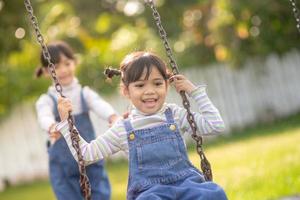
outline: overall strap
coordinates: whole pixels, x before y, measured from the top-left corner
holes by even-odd
[[[84,113],[88,113],[89,111],[87,103],[84,97],[84,91],[83,93],[84,89],[84,86],[81,90],[80,95],[81,104],[82,108],[82,112]]]
[[[127,118],[127,120],[126,118],[123,122],[127,133],[129,133],[133,131],[134,130],[130,121],[131,120]]]
[[[168,107],[165,111],[165,113],[166,119],[168,123],[175,123],[172,112],[172,110]]]
[[[59,116],[59,113],[57,107],[57,100],[54,95],[53,95],[48,92],[48,96],[52,99],[54,105],[53,109],[53,113],[56,118],[60,117]]]

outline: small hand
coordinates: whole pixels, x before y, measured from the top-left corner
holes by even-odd
[[[120,118],[118,115],[114,114],[110,116],[108,121],[109,123],[109,127],[112,127],[115,122]]]
[[[127,119],[129,116],[129,112],[127,111],[123,113],[122,117],[123,119]]]
[[[66,120],[68,118],[69,114],[72,110],[72,105],[71,101],[68,98],[60,97],[58,99],[58,106],[57,106],[61,121]]]
[[[184,91],[188,93],[191,93],[194,89],[195,91],[196,87],[191,81],[187,79],[184,75],[179,74],[177,75],[173,75],[169,80],[175,87],[177,92]]]
[[[51,144],[53,144],[61,137],[61,133],[55,130],[56,125],[54,122],[54,124],[50,126],[49,131],[49,135]]]

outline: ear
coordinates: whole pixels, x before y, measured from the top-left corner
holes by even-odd
[[[50,75],[47,67],[42,67],[43,74],[45,77],[49,77]]]
[[[128,87],[124,86],[126,85],[121,85],[121,87],[120,87],[122,95],[128,98],[129,99],[130,99],[130,95]]]

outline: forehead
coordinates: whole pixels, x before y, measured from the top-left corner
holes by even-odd
[[[65,62],[72,60],[72,59],[69,58],[62,53],[60,53],[59,57],[59,61],[60,63]]]
[[[159,70],[158,70],[156,66],[153,65],[149,68],[144,68],[143,72],[140,78],[138,79],[141,80],[156,79],[163,79],[163,77]]]

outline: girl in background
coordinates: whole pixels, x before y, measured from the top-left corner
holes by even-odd
[[[57,106],[57,94],[54,85],[51,85],[46,93],[40,96],[36,103],[36,110],[39,124],[44,131],[48,133],[50,142],[48,146],[49,160],[49,172],[51,184],[57,199],[60,200],[84,200],[80,190],[79,177],[79,171],[77,162],[74,159],[65,141],[59,132],[56,131],[52,128],[60,121]],[[117,116],[112,106],[105,101],[95,92],[88,87],[82,87],[75,76],[76,62],[73,51],[67,43],[61,41],[57,41],[48,45],[48,49],[51,57],[51,61],[55,66],[56,74],[59,81],[63,88],[64,95],[70,99],[74,105],[73,113],[76,126],[84,140],[89,142],[95,139],[95,132],[89,116],[89,111],[93,112],[99,117],[106,120],[110,125],[116,120]],[[110,183],[106,172],[104,168],[104,162],[100,160],[87,167],[87,174],[91,183],[92,195],[92,200],[109,200],[111,195]],[[43,75],[50,78],[50,75],[47,70],[48,62],[41,53],[41,62],[42,66],[37,71],[36,76],[39,77]]]

